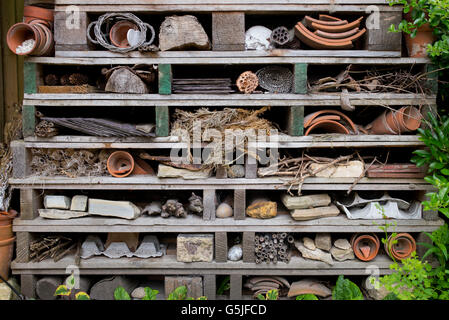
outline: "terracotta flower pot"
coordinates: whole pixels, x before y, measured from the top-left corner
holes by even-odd
[[[12,238],[0,241],[0,275],[6,280],[8,280],[9,276],[9,270],[11,261],[13,254],[14,242],[16,238],[12,236]],[[0,282],[2,282],[1,279]]]
[[[13,210],[8,211],[10,212],[0,212],[0,226],[12,225],[12,220],[18,215],[17,211]]]
[[[35,21],[30,23],[34,26],[34,27],[42,32],[43,36],[42,46],[41,46],[40,50],[36,52],[36,55],[40,55],[43,56],[51,54],[53,50],[54,46],[54,39],[53,34],[49,28],[44,24],[39,23]]]
[[[435,40],[435,36],[433,35],[433,31],[428,24],[425,24],[419,27],[415,38],[412,38],[409,34],[405,34],[405,40],[408,53],[409,57],[427,57],[427,48],[428,44],[432,44]]]
[[[129,21],[124,20],[116,23],[113,26],[110,30],[110,34],[109,34],[111,42],[111,43],[117,47],[122,48],[128,48],[130,47],[127,36],[129,30],[132,29],[137,31],[139,30],[137,26],[133,23]]]
[[[134,159],[130,153],[123,151],[116,151],[109,156],[107,163],[107,168],[110,174],[115,177],[121,178],[129,176],[133,172],[135,164]]]
[[[8,225],[0,226],[0,241],[3,240],[9,239],[13,237],[12,224]]]
[[[414,239],[410,234],[406,233],[399,233],[394,237],[390,236],[387,242],[384,246],[387,253],[393,258],[397,260],[402,260],[408,258],[412,253],[412,252],[416,251],[416,243]],[[392,244],[395,239],[397,242],[396,244]]]
[[[387,134],[392,135],[397,134],[389,125],[387,121],[387,113],[390,111],[385,111],[370,124],[371,128],[369,133],[376,134]]]
[[[8,31],[7,36],[7,42],[8,46],[13,53],[20,55],[31,55],[41,44],[41,34],[36,28],[29,24],[25,23],[17,23],[11,27]],[[35,40],[34,46],[28,52],[20,53],[16,52],[17,47],[23,44],[23,42],[31,39]]]
[[[380,246],[380,242],[376,234],[365,234],[361,235],[357,234],[354,234],[351,239],[351,245],[353,249],[354,253],[359,260],[366,261],[370,261],[374,259],[377,255],[379,251]]]
[[[423,117],[419,110],[415,107],[411,106],[407,106],[409,107],[404,107],[399,110],[399,112],[402,116],[398,119],[401,125],[401,131],[404,132],[410,131],[409,132],[417,130],[421,125],[422,117]]]
[[[24,8],[24,12],[23,14],[25,18],[32,18],[44,20],[52,22],[54,21],[54,14],[53,10],[38,7],[34,6],[25,6]]]

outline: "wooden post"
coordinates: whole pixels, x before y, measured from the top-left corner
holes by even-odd
[[[215,212],[216,206],[215,208],[216,200],[216,190],[214,189],[205,189],[203,192],[203,219],[206,220],[215,220],[216,216],[215,217]]]
[[[216,300],[216,276],[214,275],[204,275],[203,278],[203,284],[204,292],[204,296],[206,296],[208,300]]]
[[[34,239],[33,235],[31,233],[27,232],[16,232],[16,261],[20,263],[26,263],[30,261],[30,247],[29,249],[30,244]]]
[[[230,300],[241,300],[242,298],[242,275],[235,274],[231,274],[230,277]]]
[[[35,299],[36,297],[36,288],[37,278],[35,275],[29,274],[23,274],[20,276],[21,280],[21,285],[20,283],[21,289],[21,293],[28,298],[32,298]]]
[[[242,189],[238,189],[234,190],[234,219],[237,220],[244,220],[246,216],[246,190]]]
[[[25,142],[21,141],[15,141],[11,142],[11,147],[13,154],[13,178],[24,178],[28,176],[30,172],[29,164],[31,160],[30,153],[25,147]]]
[[[169,107],[167,106],[155,106],[156,126],[156,136],[163,137],[169,136]]]
[[[289,135],[294,136],[300,136],[304,135],[304,106],[290,106],[288,112],[288,126],[287,130]]]
[[[42,70],[42,66],[35,63],[25,62],[24,65],[24,92],[27,94],[31,94],[38,93],[38,87],[43,84]]]
[[[227,232],[216,232],[215,235],[215,262],[220,263],[227,262],[228,242],[227,236]]]
[[[304,63],[294,64],[294,93],[299,94],[307,94],[307,84],[308,74],[307,76],[308,69],[308,65]]]
[[[255,232],[243,232],[243,239],[242,243],[243,253],[243,262],[246,263],[255,263],[255,245],[254,241],[255,237]]]
[[[254,158],[249,156],[250,155],[246,155],[245,158],[245,178],[248,179],[253,179],[257,178],[257,174],[258,166],[257,159]]]
[[[35,128],[37,123],[36,114],[36,110],[35,106],[26,105],[22,105],[22,129],[23,135],[26,139],[26,137],[31,137],[35,135]]]
[[[374,12],[366,19],[367,23],[367,29],[364,48],[365,50],[380,51],[397,51],[401,52],[402,46],[402,33],[387,32],[392,24],[397,26],[402,20],[402,11],[398,11],[396,12]],[[376,15],[380,15],[377,20]]]
[[[245,14],[242,12],[212,12],[212,46],[214,51],[245,51]]]
[[[35,219],[38,215],[38,209],[42,207],[43,203],[42,199],[42,195],[38,193],[38,190],[32,189],[20,189],[20,206],[21,212],[20,219],[25,220],[31,220]]]
[[[54,17],[54,28],[55,48],[56,52],[61,51],[87,51],[91,46],[87,37],[87,28],[90,22],[87,12],[83,12],[79,11],[75,12],[56,11]],[[94,37],[92,29],[91,31],[92,38]]]
[[[164,95],[170,95],[172,92],[172,65],[170,64],[159,64],[158,67],[158,74],[159,94]]]

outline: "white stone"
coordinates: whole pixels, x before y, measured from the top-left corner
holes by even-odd
[[[106,216],[111,216],[121,218],[130,219],[134,219],[140,216],[141,210],[137,206],[130,202],[126,201],[115,201],[96,199],[88,199],[88,210],[89,214],[95,215]]]
[[[70,209],[71,204],[71,200],[70,198],[66,196],[62,196],[46,195],[44,198],[44,207],[47,209],[61,209],[66,210]]]
[[[331,235],[328,233],[317,233],[315,237],[315,243],[316,247],[323,250],[328,251],[331,249],[332,245],[331,239]]]
[[[234,261],[238,261],[242,258],[243,254],[242,246],[239,244],[238,244],[231,247],[228,252],[228,260]]]
[[[225,203],[222,203],[217,207],[216,212],[216,217],[219,218],[225,218],[232,217],[233,215],[233,210],[231,206],[229,204]]]
[[[334,242],[334,246],[340,249],[347,250],[351,248],[351,245],[347,239],[338,239]]]
[[[311,238],[305,237],[303,239],[303,243],[306,248],[310,250],[316,250],[316,246],[314,242]]]
[[[135,299],[143,299],[145,296],[145,288],[143,287],[139,287],[135,289],[134,289],[131,294],[131,297]]]
[[[272,31],[264,26],[254,26],[246,31],[245,38],[245,50],[269,50],[271,46],[270,45],[270,38]]]
[[[72,199],[71,205],[70,208],[71,211],[87,211],[88,201],[88,197],[84,195],[75,195]]]
[[[53,209],[39,209],[38,211],[40,217],[48,219],[61,220],[66,220],[74,218],[78,218],[88,216],[89,214],[88,212],[80,211],[63,210]]]
[[[296,241],[295,240],[295,245],[305,259],[310,259],[315,260],[322,261],[330,265],[334,265],[331,254],[323,251],[319,249],[314,250],[310,250],[305,247],[302,242]]]

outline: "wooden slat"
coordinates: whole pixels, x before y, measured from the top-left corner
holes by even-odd
[[[242,275],[238,274],[231,274],[230,277],[230,299],[233,300],[241,300],[242,298]]]
[[[228,245],[227,232],[216,232],[214,242],[215,240],[215,261],[218,262],[227,262]]]
[[[215,220],[216,216],[215,212],[216,206],[216,190],[214,189],[207,189],[203,190],[203,219],[211,221]]]
[[[21,211],[20,218],[22,220],[32,220],[38,216],[38,209],[42,207],[42,203],[41,194],[36,190],[30,189],[24,190],[20,190],[20,213]]]
[[[216,300],[216,276],[214,275],[205,275],[204,274],[203,279],[204,297],[205,295],[208,299],[209,300]]]
[[[234,212],[234,219],[237,220],[244,220],[246,217],[246,190],[244,189],[234,189],[234,208],[233,206]],[[231,179],[226,180],[229,181],[233,179]],[[248,180],[250,179],[246,179],[244,180]]]
[[[243,232],[243,238],[242,242],[243,252],[243,262],[246,263],[254,263],[255,261],[255,250],[254,252],[255,245],[254,241],[255,237],[255,232]]]
[[[304,133],[304,106],[291,106],[288,110],[288,124],[287,126],[289,135],[294,136],[302,136]]]
[[[34,136],[36,124],[36,110],[35,106],[31,105],[23,105],[22,108],[22,132],[24,137],[27,137]]]
[[[171,64],[159,64],[158,67],[159,94],[164,95],[170,95],[172,92],[172,68]]]
[[[156,129],[156,135],[159,137],[167,137],[169,134],[169,110],[168,106],[155,106]]]
[[[306,94],[308,90],[307,91],[308,73],[307,75],[308,69],[308,65],[304,63],[298,63],[294,65],[294,93],[299,94]]]

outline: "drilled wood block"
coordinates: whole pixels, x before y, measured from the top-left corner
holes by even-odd
[[[20,207],[21,211],[20,219],[25,220],[32,220],[38,216],[38,209],[42,208],[43,201],[42,200],[42,196],[37,190],[33,189],[20,189]]]
[[[203,281],[202,277],[195,277],[169,276],[165,276],[165,296],[166,298],[177,288],[181,286],[187,286],[187,297],[199,298],[204,295],[203,285]]]
[[[56,11],[55,14],[54,30],[55,46],[56,51],[88,50],[91,46],[87,37],[87,28],[90,22],[86,12],[78,11],[72,11]],[[94,37],[92,29],[92,36]]]
[[[155,108],[156,124],[156,135],[160,137],[164,137],[169,136],[169,110],[168,106],[156,106]]]
[[[203,278],[203,286],[204,296],[206,296],[208,300],[216,300],[216,289],[217,291],[216,284],[216,276],[214,275],[204,275]]]
[[[231,274],[230,277],[230,299],[233,300],[241,300],[242,298],[242,275],[235,274]]]
[[[397,26],[402,20],[402,12],[381,12],[373,12],[366,20],[367,28],[365,39],[365,43],[364,50],[381,51],[401,51],[402,47],[402,33],[396,33],[388,31],[392,23]],[[379,14],[377,19],[377,15]]]
[[[242,243],[243,249],[243,262],[246,263],[254,263],[255,261],[255,245],[254,241],[255,237],[255,232],[244,232],[243,235],[243,239]]]
[[[242,189],[237,189],[235,190],[234,191],[234,219],[237,220],[241,220],[245,219],[246,213],[246,190]]]
[[[300,136],[304,135],[304,106],[290,106],[288,112],[288,134],[292,136]]]
[[[172,65],[170,64],[159,64],[158,67],[158,74],[159,94],[164,95],[170,95],[172,92]]]
[[[245,51],[245,14],[242,12],[212,12],[212,46],[214,51]]]
[[[227,262],[228,242],[227,236],[227,232],[216,232],[215,235],[215,262],[219,263],[220,262]]]
[[[294,93],[299,94],[307,94],[307,78],[308,65],[303,63],[299,63],[301,64],[295,64],[294,67]]]
[[[206,220],[215,220],[216,200],[216,190],[214,189],[205,189],[203,192],[203,219]]]

